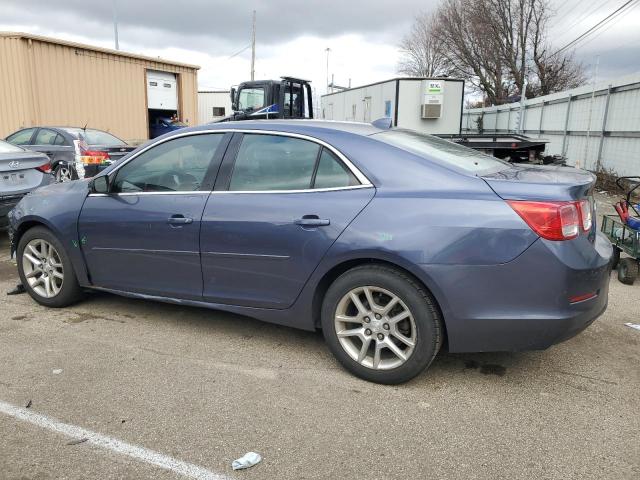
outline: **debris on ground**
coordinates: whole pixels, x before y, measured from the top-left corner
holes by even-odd
[[[631,328],[633,328],[637,330],[640,330],[640,324],[636,324],[628,322],[624,324]]]
[[[26,292],[25,287],[20,283],[15,286],[14,289],[11,290],[7,292],[7,295],[15,295],[22,294]]]
[[[30,408],[32,405],[32,401],[30,398],[25,406],[26,409]]]
[[[66,443],[66,445],[75,445],[83,443],[89,440],[87,439],[89,438],[84,437],[83,438],[77,439],[72,440]]]
[[[248,452],[242,457],[233,461],[232,466],[233,470],[245,469],[253,466],[259,463],[262,459],[261,455],[255,452]]]
[[[62,373],[63,369],[53,369],[52,372],[52,374],[57,375],[61,373]]]

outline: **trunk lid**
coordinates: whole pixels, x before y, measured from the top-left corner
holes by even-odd
[[[0,197],[9,196],[25,192],[37,187],[42,183],[44,173],[35,168],[41,166],[51,161],[46,155],[37,152],[25,151],[21,152],[0,153]]]
[[[587,171],[570,167],[557,166],[519,165],[513,164],[498,172],[487,174],[481,177],[493,190],[497,195],[506,200],[559,201],[576,201],[587,197],[591,194],[597,177]]]

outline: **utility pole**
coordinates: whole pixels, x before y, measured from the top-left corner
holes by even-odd
[[[596,59],[594,76],[593,79],[591,99],[589,104],[588,119],[586,136],[584,152],[584,166],[586,169],[587,163],[587,158],[589,150],[589,143],[594,100],[600,60],[600,55],[597,55]],[[575,168],[582,168],[581,159],[577,157],[575,164]]]
[[[255,50],[256,28],[256,12],[257,11],[253,10],[252,34],[252,38],[251,43],[252,47],[251,68],[251,81],[255,80],[254,79],[255,73]]]
[[[329,91],[329,54],[331,50],[328,46],[325,50],[326,52],[326,83],[327,93],[332,93],[330,92]]]
[[[114,30],[115,50],[119,50],[118,28],[117,11],[117,9],[116,0],[112,0],[113,12],[113,24]]]

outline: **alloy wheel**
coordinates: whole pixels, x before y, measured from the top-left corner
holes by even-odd
[[[407,361],[415,349],[417,338],[416,324],[412,313],[403,301],[391,291],[375,286],[365,286],[352,289],[338,302],[334,319],[335,329],[340,345],[351,358],[363,366],[376,370],[387,370],[399,367]]]
[[[58,182],[67,182],[72,180],[72,177],[71,168],[65,165],[60,165],[56,170],[56,175],[55,175],[57,183]]]
[[[57,295],[60,291],[62,287],[64,279],[64,272],[61,257],[53,245],[42,239],[33,239],[26,245],[22,255],[22,265],[24,275],[31,289],[40,296],[46,298],[51,298]]]

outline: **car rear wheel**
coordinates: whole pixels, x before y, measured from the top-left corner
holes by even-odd
[[[631,258],[623,258],[619,260],[618,267],[618,278],[621,283],[629,285],[633,285],[637,278],[639,272],[638,263],[635,259]]]
[[[419,374],[430,364],[439,350],[442,342],[442,322],[434,300],[430,294],[411,277],[400,271],[389,267],[368,265],[354,268],[341,275],[329,288],[323,302],[322,311],[322,326],[325,339],[332,352],[345,368],[360,378],[378,383],[395,384],[407,381]]]
[[[23,234],[18,245],[17,253],[18,269],[22,284],[33,299],[40,304],[50,307],[65,307],[78,301],[82,296],[82,291],[79,285],[69,257],[59,241],[49,230],[43,227],[34,227]]]
[[[75,179],[75,173],[72,167],[65,163],[61,163],[55,168],[54,173],[55,181],[58,183],[67,182]]]

